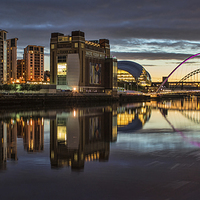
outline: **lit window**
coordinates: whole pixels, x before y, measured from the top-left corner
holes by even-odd
[[[78,48],[78,43],[74,43],[74,47],[77,48]]]

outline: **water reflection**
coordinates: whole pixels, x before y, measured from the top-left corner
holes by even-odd
[[[50,136],[46,142],[49,146],[51,167],[56,168],[69,167],[73,170],[83,170],[86,162],[96,161],[101,162],[109,161],[110,149],[110,142],[116,142],[117,138],[127,143],[134,137],[134,141],[128,146],[136,151],[144,152],[156,151],[163,148],[186,148],[185,144],[180,139],[177,135],[170,133],[179,133],[182,138],[191,145],[199,146],[199,134],[193,130],[199,130],[200,114],[200,106],[198,98],[189,98],[185,99],[157,102],[147,102],[130,104],[122,106],[115,105],[104,107],[77,108],[65,110],[37,111],[12,113],[0,113],[0,169],[5,171],[7,160],[17,161],[20,157],[17,150],[18,138],[23,141],[23,148],[27,153],[32,154],[44,151],[44,144],[45,140],[44,135],[45,130],[49,130],[48,133]],[[45,128],[44,120],[48,121]]]
[[[0,151],[1,149],[0,155],[1,155],[0,159],[0,163],[1,169],[6,169],[6,161],[9,160],[18,160],[17,155],[17,138],[23,138],[23,142],[24,148],[27,152],[36,152],[43,151],[44,137],[44,129],[43,118],[36,118],[34,119],[30,117],[28,118],[24,117],[16,118],[17,117],[11,118],[7,117],[7,118],[1,121],[0,132],[0,139],[1,137],[0,146]]]
[[[139,103],[135,104],[130,104],[123,107],[118,107],[117,112],[117,121],[118,131],[126,133],[128,133],[136,131],[142,128],[146,122],[150,119],[151,113],[151,107],[145,103]]]
[[[51,139],[50,143],[51,157],[51,167],[57,167],[70,166],[74,170],[84,169],[84,163],[91,161],[107,161],[109,157],[110,146],[109,143],[115,141],[117,137],[117,128],[116,107],[107,107],[105,108],[97,108],[79,109],[75,109],[71,112],[67,112],[57,113],[55,119],[51,120],[50,125],[50,129]]]

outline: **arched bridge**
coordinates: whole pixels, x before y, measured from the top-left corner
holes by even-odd
[[[189,57],[182,62],[175,68],[174,67],[174,71],[173,69],[172,71],[163,82],[157,90],[156,93],[160,92],[161,89],[171,76],[176,70],[180,67],[187,61],[195,57],[200,55],[200,53],[193,55]],[[198,69],[196,72],[196,70],[188,74],[184,77],[183,78],[183,79],[187,79],[189,77],[194,76],[192,75],[197,74],[197,71],[199,74]]]
[[[182,84],[182,83],[191,77],[195,76],[195,75],[200,73],[200,69],[197,69],[189,73],[182,78],[181,78],[179,82],[178,81],[175,87],[178,85]]]

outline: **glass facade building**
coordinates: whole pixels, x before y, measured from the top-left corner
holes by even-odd
[[[151,86],[151,77],[149,73],[144,67],[137,63],[129,61],[118,61],[118,69],[117,76],[118,82],[132,83],[134,82],[141,86]]]

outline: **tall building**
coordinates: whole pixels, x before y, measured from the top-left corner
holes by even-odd
[[[25,48],[24,49],[24,56],[26,68],[26,81],[43,81],[44,79],[44,47],[42,46],[29,45]]]
[[[19,59],[21,60],[17,60],[17,79],[18,79],[21,81],[19,82],[24,81],[26,80],[26,76],[24,75],[26,75],[25,60],[23,59]]]
[[[16,80],[17,78],[17,42],[18,38],[14,38],[12,39],[8,39],[7,42],[7,83],[11,83],[11,82]]]
[[[50,80],[51,84],[55,84],[57,89],[76,90],[82,92],[104,92],[113,91],[113,64],[117,65],[117,60],[110,58],[110,47],[108,39],[102,39],[90,41],[85,40],[85,33],[81,31],[72,31],[71,36],[66,36],[61,33],[51,33],[50,50]],[[114,73],[116,77],[118,75]],[[114,79],[117,81],[117,78]]]
[[[7,44],[6,39],[7,35],[7,31],[3,30],[0,29],[0,84],[6,84],[7,82]]]

